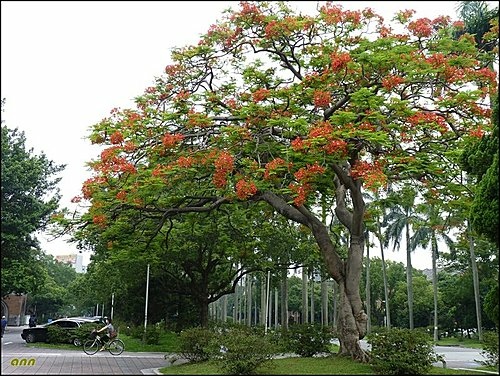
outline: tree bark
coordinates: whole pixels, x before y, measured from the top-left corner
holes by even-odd
[[[363,304],[360,294],[360,281],[362,268],[364,244],[363,225],[363,219],[365,211],[364,203],[359,185],[355,185],[340,168],[335,171],[343,175],[343,185],[336,181],[336,203],[335,214],[350,233],[350,241],[347,259],[345,261],[340,257],[332,240],[327,226],[304,206],[294,207],[281,197],[269,192],[262,193],[258,198],[267,202],[272,206],[282,215],[296,222],[309,227],[319,247],[322,258],[329,273],[338,284],[339,288],[340,303],[338,321],[338,334],[340,345],[339,354],[343,355],[362,362],[369,362],[369,355],[360,347],[360,340],[366,335],[367,317],[363,308]],[[345,184],[349,187],[350,197],[353,206],[352,211],[346,207],[346,188]]]

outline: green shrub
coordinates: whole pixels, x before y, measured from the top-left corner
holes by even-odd
[[[276,351],[275,346],[270,342],[268,337],[256,334],[249,328],[231,328],[227,330],[216,334],[213,338],[208,348],[210,353],[211,359],[214,359],[222,372],[235,375],[245,375],[254,374],[256,369],[265,365],[270,366],[272,358]]]
[[[499,341],[498,332],[494,331],[485,331],[483,334],[483,349],[481,353],[487,360],[482,363],[488,366],[497,367],[498,369],[499,363]]]
[[[47,332],[47,342],[50,343],[70,343],[71,341],[71,335],[70,330],[64,329],[56,325],[52,325],[48,327]]]
[[[437,361],[438,358],[434,351],[432,343],[428,335],[420,331],[414,330],[393,328],[389,330],[382,330],[378,332],[373,332],[368,336],[367,340],[371,347],[370,354],[371,358],[370,362],[375,372],[379,374],[392,375],[397,375],[401,374],[410,375],[415,375],[426,374],[432,367],[432,363]]]
[[[75,337],[79,340],[81,345],[87,340],[90,339],[90,335],[93,329],[99,329],[103,326],[96,323],[84,323],[79,327],[75,329],[73,333]]]
[[[206,361],[211,357],[207,348],[215,335],[214,331],[206,328],[198,327],[182,330],[179,336],[180,346],[180,355],[192,362]]]
[[[302,357],[310,357],[320,353],[330,352],[330,348],[331,340],[335,337],[331,329],[331,328],[315,323],[310,323],[308,324],[298,324],[290,325],[289,329],[285,336],[286,338],[286,346],[287,350],[293,352]]]
[[[158,326],[154,325],[148,325],[146,328],[146,332],[144,333],[143,331],[143,337],[145,340],[145,344],[159,344],[161,330]]]

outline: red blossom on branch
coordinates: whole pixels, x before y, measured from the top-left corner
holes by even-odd
[[[166,133],[162,139],[162,143],[165,147],[166,148],[171,148],[175,146],[179,143],[185,138],[182,134],[174,134]]]
[[[433,31],[433,26],[431,20],[427,18],[421,18],[408,24],[408,30],[414,35],[419,38],[425,38],[431,36],[431,35]]]
[[[366,161],[362,161],[358,160],[351,169],[350,174],[353,179],[362,179],[365,187],[368,189],[375,190],[378,188],[387,184],[387,177],[384,173],[382,169],[382,164],[378,161],[371,163]]]
[[[402,77],[394,75],[390,75],[385,77],[382,79],[382,84],[384,88],[388,91],[392,90],[395,87],[399,85],[405,81]]]
[[[257,189],[256,185],[252,182],[248,182],[244,179],[240,179],[236,184],[235,189],[236,187],[236,193],[238,198],[243,200],[248,198],[256,194],[257,193]]]
[[[121,144],[124,140],[123,134],[121,132],[117,131],[115,131],[110,137],[110,142],[113,144]]]
[[[331,68],[334,73],[336,73],[340,71],[346,67],[347,63],[351,61],[351,57],[349,53],[345,52],[343,53],[333,53],[330,55],[331,63]]]
[[[261,89],[256,90],[252,95],[253,101],[256,102],[256,103],[264,100],[269,96],[270,92],[268,89],[261,88]]]
[[[223,151],[217,158],[214,163],[215,167],[215,172],[212,179],[214,184],[217,188],[222,188],[226,186],[227,182],[227,175],[234,170],[234,157],[228,153]]]
[[[264,179],[268,180],[269,179],[270,179],[272,175],[274,175],[276,170],[279,168],[283,166],[287,167],[287,163],[281,158],[276,158],[266,164],[265,166]],[[290,164],[289,164],[288,165],[289,168]]]
[[[322,108],[327,108],[330,106],[331,100],[331,94],[325,91],[317,90],[313,92],[313,102],[315,106],[315,107]]]

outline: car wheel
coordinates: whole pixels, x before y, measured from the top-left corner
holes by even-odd
[[[81,345],[82,347],[82,343],[79,338],[74,338],[72,342],[74,346],[80,347]]]
[[[34,333],[28,333],[26,337],[26,341],[27,343],[31,343],[35,342],[35,337]]]

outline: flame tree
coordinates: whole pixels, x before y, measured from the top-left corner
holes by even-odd
[[[89,141],[104,146],[100,157],[88,163],[96,173],[83,186],[81,199],[89,200],[90,207],[82,219],[95,228],[105,229],[132,210],[155,220],[159,229],[174,216],[187,212],[206,212],[239,202],[266,202],[277,213],[309,229],[316,241],[326,268],[338,284],[341,301],[338,320],[339,352],[361,361],[369,360],[359,343],[366,333],[366,318],[359,289],[363,255],[365,206],[362,194],[364,189],[383,190],[389,183],[410,184],[425,194],[441,196],[461,186],[461,174],[456,155],[464,140],[491,132],[489,99],[497,90],[495,73],[488,68],[498,51],[481,51],[468,33],[454,41],[453,33],[464,25],[442,16],[435,19],[417,18],[412,10],[398,12],[390,25],[370,9],[350,11],[329,2],[319,7],[315,15],[302,15],[282,2],[242,2],[235,10],[230,9],[202,36],[196,45],[175,49],[172,53],[173,62],[136,101],[136,109],[113,109],[110,116],[92,127]],[[348,255],[341,252],[321,218],[320,203],[333,205],[335,215],[349,233]]]

